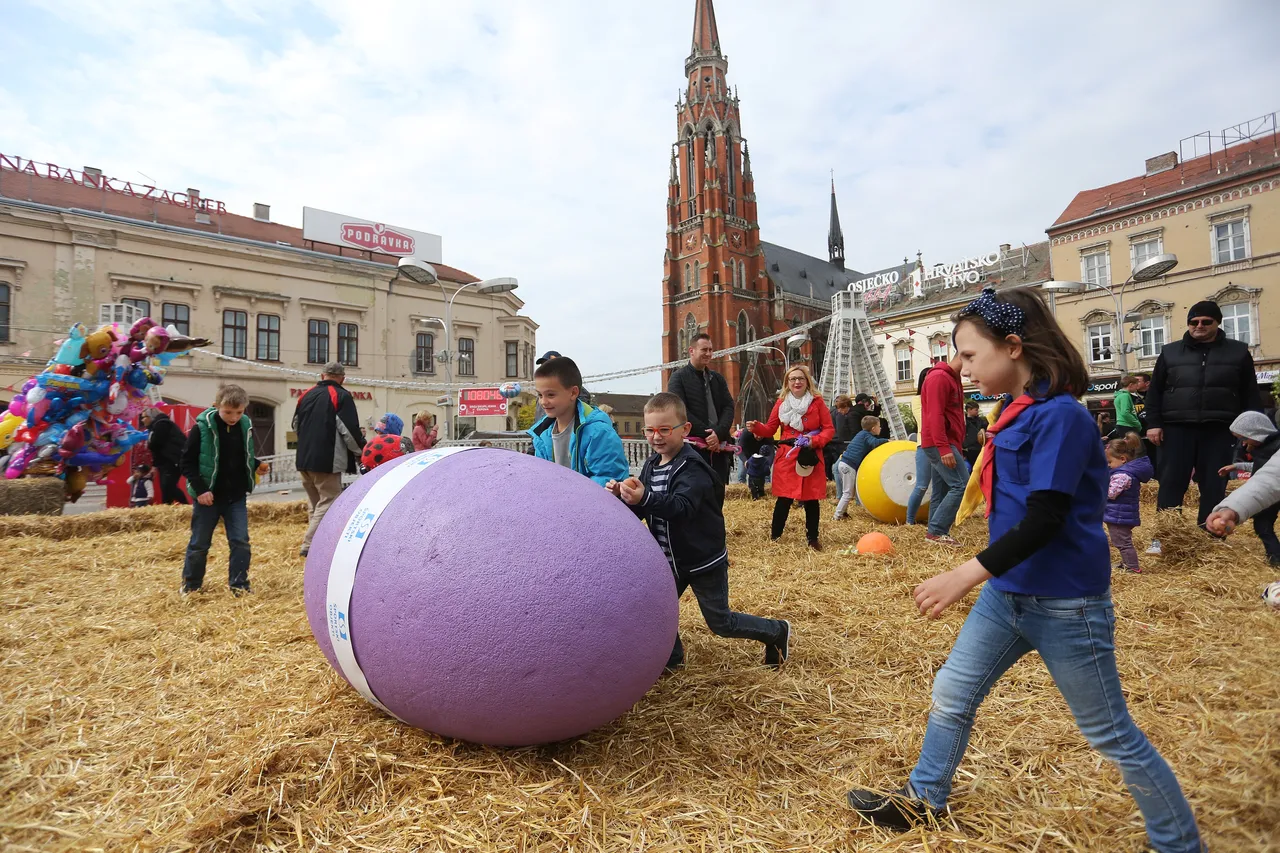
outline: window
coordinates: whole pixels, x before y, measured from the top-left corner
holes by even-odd
[[[531,377],[534,371],[533,360],[533,345],[528,343],[522,344],[523,352],[523,360],[522,364],[523,370],[521,375],[524,377]]]
[[[1246,220],[1240,219],[1232,221],[1214,224],[1214,263],[1219,264],[1242,260],[1248,257],[1247,233]]]
[[[151,310],[151,304],[149,300],[136,298],[123,298],[118,301],[122,304],[129,305],[137,308],[140,312],[139,318],[150,316]]]
[[[910,382],[912,379],[912,361],[910,349],[907,344],[902,344],[895,347],[894,351],[896,364],[896,378],[898,382]]]
[[[1109,250],[1104,250],[1081,255],[1082,280],[1087,283],[1109,286],[1111,282],[1109,260]]]
[[[8,342],[12,341],[10,328],[11,324],[11,310],[12,290],[10,285],[6,283],[0,283],[0,342]]]
[[[693,265],[693,289],[696,291],[700,290],[701,286],[701,267],[696,261]]]
[[[1139,336],[1140,358],[1155,358],[1160,354],[1166,341],[1166,328],[1164,316],[1143,318],[1139,324]]]
[[[1234,304],[1221,306],[1223,317],[1221,328],[1229,338],[1243,342],[1250,346],[1254,344],[1251,333],[1251,312],[1249,303],[1238,303]]]
[[[1104,362],[1112,360],[1112,345],[1111,341],[1112,329],[1108,322],[1103,324],[1088,325],[1089,356],[1092,363]]]
[[[458,338],[458,372],[460,376],[475,376],[475,343],[473,338]]]
[[[685,218],[692,218],[696,213],[696,193],[695,166],[696,158],[693,132],[690,128],[686,133],[685,141],[686,155],[686,181],[688,189],[687,213]]]
[[[726,132],[723,137],[725,141],[727,184],[728,192],[726,202],[728,215],[736,215],[736,177],[734,159],[734,151],[731,132]]]
[[[256,359],[264,361],[280,361],[280,317],[276,315],[258,314],[257,322]]]
[[[415,350],[415,373],[430,374],[435,374],[434,345],[434,336],[430,333],[418,333],[416,337]]]
[[[684,288],[686,292],[693,291],[692,276],[692,265],[687,261],[684,266]]]
[[[930,357],[931,363],[937,363],[947,361],[950,359],[948,343],[945,338],[935,338],[930,345]]]
[[[328,321],[313,319],[308,321],[308,363],[317,364],[326,364],[329,360],[329,325]]]
[[[162,325],[166,327],[173,325],[181,335],[190,335],[190,309],[188,305],[171,303],[162,303]]]
[[[342,364],[348,366],[358,366],[358,326],[353,323],[338,323],[338,361]]]
[[[224,355],[240,358],[247,358],[247,312],[234,310],[223,310],[223,334],[222,351]]]
[[[1162,253],[1162,239],[1158,235],[1137,241],[1131,243],[1131,266],[1134,271],[1143,263],[1152,257]]]
[[[519,346],[518,342],[508,341],[505,344],[506,366],[506,378],[518,378],[519,374]]]

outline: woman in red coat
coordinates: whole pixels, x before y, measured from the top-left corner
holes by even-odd
[[[822,448],[834,438],[835,432],[829,410],[817,391],[812,375],[805,365],[795,365],[788,370],[781,394],[767,422],[750,421],[745,426],[758,438],[764,439],[774,435],[781,426],[782,441],[799,440],[799,446],[780,445],[776,454],[772,475],[772,492],[777,499],[773,516],[771,538],[777,541],[781,536],[794,501],[799,500],[805,508],[808,545],[815,550],[821,550],[818,536],[821,499],[826,497],[826,478],[822,458]],[[806,442],[812,453],[802,447]]]

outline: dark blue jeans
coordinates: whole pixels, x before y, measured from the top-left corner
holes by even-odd
[[[249,539],[246,496],[229,502],[216,500],[212,506],[204,506],[193,500],[192,509],[191,536],[186,552],[183,570],[183,582],[186,587],[193,589],[201,587],[204,579],[209,548],[219,519],[223,520],[230,551],[229,562],[229,585],[232,589],[249,587],[248,573],[251,555]]]
[[[779,640],[783,627],[780,621],[732,611],[729,606],[728,595],[728,566],[726,562],[721,566],[692,575],[676,572],[677,597],[681,597],[686,589],[692,588],[709,629],[716,635],[731,638],[751,639],[767,644]],[[684,648],[678,633],[667,666],[672,668],[684,662]]]

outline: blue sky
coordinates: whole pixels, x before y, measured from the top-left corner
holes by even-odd
[[[254,201],[272,204],[273,219],[297,225],[305,204],[443,234],[445,262],[483,277],[516,275],[528,314],[540,323],[539,347],[571,353],[589,374],[659,362],[660,296],[668,161],[695,0],[648,0],[644,5],[568,0],[451,3],[408,0],[3,0],[0,36],[0,151],[63,164],[94,164],[123,179],[147,174],[164,187],[196,187],[247,215]],[[742,98],[743,131],[750,142],[763,238],[820,256],[825,252],[829,170],[835,170],[850,266],[879,269],[922,250],[930,263],[988,252],[1001,243],[1035,242],[1077,191],[1137,175],[1147,157],[1177,148],[1181,138],[1278,110],[1280,5],[1273,2],[1076,2],[1065,17],[1061,4],[722,0],[715,6],[730,78]],[[610,391],[656,391],[655,375],[611,383]]]

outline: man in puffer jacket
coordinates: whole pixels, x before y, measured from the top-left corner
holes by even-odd
[[[1249,471],[1252,476],[1247,484],[1234,492],[1215,508],[1209,519],[1220,519],[1219,527],[1209,526],[1210,531],[1223,535],[1232,531],[1235,525],[1248,518],[1253,517],[1255,532],[1263,544],[1272,566],[1280,566],[1280,540],[1275,533],[1274,526],[1280,511],[1280,464],[1268,464],[1280,446],[1280,432],[1261,412],[1243,412],[1232,422],[1231,430],[1252,454],[1253,463],[1235,463],[1222,467],[1219,472],[1224,477],[1234,470],[1238,472]],[[1274,489],[1266,484],[1276,482]]]

